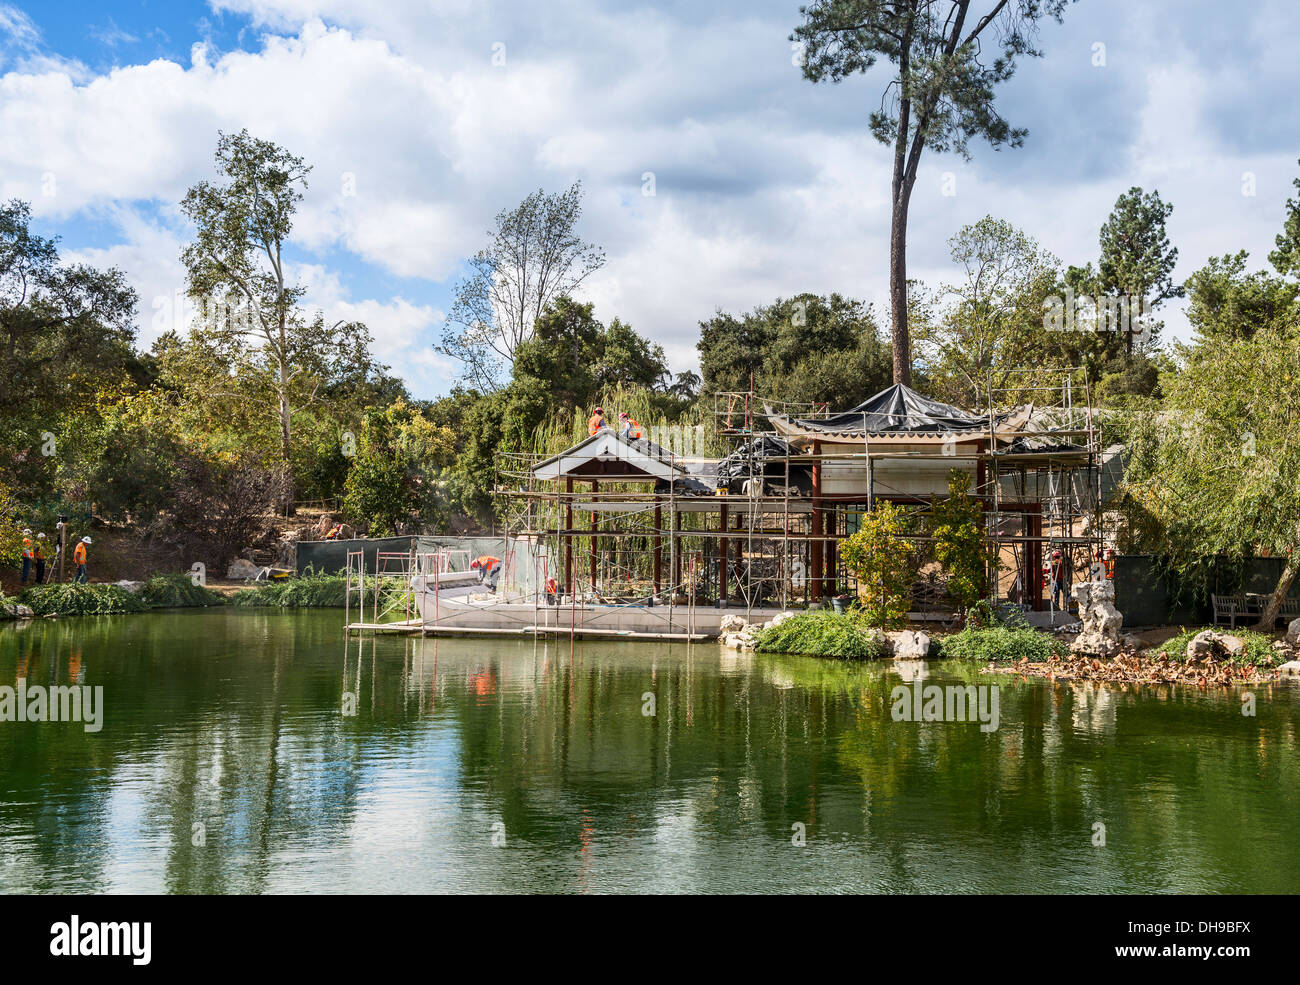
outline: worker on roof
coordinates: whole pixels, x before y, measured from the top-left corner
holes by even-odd
[[[25,585],[31,571],[33,556],[32,531],[29,529],[22,530],[22,566],[20,583]]]
[[[74,550],[74,562],[77,566],[75,575],[73,581],[83,583],[88,581],[86,565],[87,559],[87,546],[92,544],[92,539],[88,536],[84,536]]]
[[[640,425],[626,412],[620,412],[619,419],[619,434],[630,439],[639,439],[641,435]]]
[[[35,565],[35,584],[40,585],[44,584],[46,571],[46,536],[43,532],[37,534],[33,547],[33,558]]]
[[[604,417],[603,407],[598,406],[594,408],[593,414],[588,423],[589,431],[589,436],[594,435],[603,428],[608,427]]]
[[[494,556],[483,555],[473,560],[470,566],[472,570],[477,570],[480,584],[484,584],[491,591],[495,593],[501,566],[501,560]]]

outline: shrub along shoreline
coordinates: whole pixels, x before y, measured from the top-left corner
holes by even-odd
[[[1130,649],[1105,659],[1071,654],[1066,640],[1023,624],[997,623],[987,626],[973,626],[932,640],[932,656],[937,648],[937,658],[983,664],[997,672],[1062,680],[1155,684],[1178,683],[1200,686],[1222,686],[1271,680],[1289,668],[1277,669],[1291,654],[1277,648],[1271,635],[1245,630],[1233,634],[1245,643],[1245,651],[1233,659],[1196,662],[1187,659],[1187,644],[1201,629],[1187,629],[1163,643],[1139,653]],[[756,632],[757,652],[793,654],[851,660],[871,660],[887,656],[890,648],[883,633],[854,611],[842,614],[822,610],[791,616],[777,625]]]
[[[218,593],[194,584],[188,574],[157,574],[146,580],[138,591],[133,592],[117,584],[91,584],[67,583],[31,586],[12,599],[5,599],[6,606],[21,604],[30,608],[34,616],[110,615],[140,613],[162,608],[205,607],[225,604],[225,598]]]

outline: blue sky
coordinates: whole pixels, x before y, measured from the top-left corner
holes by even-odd
[[[588,191],[582,233],[605,248],[610,261],[585,287],[601,318],[618,316],[665,345],[675,370],[693,365],[697,323],[717,309],[743,310],[798,291],[835,291],[872,300],[887,318],[888,152],[865,134],[865,117],[880,96],[877,78],[814,87],[799,77],[788,39],[799,3],[735,0],[712,5],[561,0],[545,5],[469,0],[359,4],[338,0],[52,3],[0,2],[0,196],[30,199],[42,232],[59,235],[68,256],[125,269],[141,293],[141,343],[147,345],[171,316],[167,300],[184,286],[177,254],[187,235],[175,206],[187,186],[209,175],[217,130],[243,128],[283,144],[316,166],[290,256],[314,303],[332,317],[362,318],[372,327],[380,353],[421,397],[446,392],[457,370],[431,351],[464,259],[481,246],[494,214],[540,186],[555,191],[580,178]],[[1228,5],[1212,0],[1082,0],[1041,34],[1045,58],[1027,62],[999,95],[1003,115],[1031,131],[1024,149],[999,151],[974,144],[972,161],[926,154],[913,200],[909,238],[910,274],[934,285],[956,278],[946,242],[959,227],[988,213],[1014,222],[1068,264],[1096,260],[1098,228],[1118,195],[1132,185],[1158,189],[1176,208],[1169,227],[1184,278],[1211,256],[1244,248],[1263,267],[1297,173],[1299,7],[1288,0]],[[1173,337],[1187,335],[1177,308],[1164,312]],[[655,196],[642,195],[644,173],[655,173]]]

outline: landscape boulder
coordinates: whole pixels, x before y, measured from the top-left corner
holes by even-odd
[[[1283,676],[1291,676],[1300,677],[1300,660],[1294,660],[1283,664],[1278,667],[1279,673]]]
[[[746,626],[746,622],[743,616],[736,614],[723,615],[719,627],[720,634],[726,634],[742,631]]]
[[[1246,651],[1246,644],[1238,637],[1210,630],[1206,630],[1199,633],[1189,641],[1186,651],[1186,657],[1189,663],[1197,663],[1203,660],[1211,662],[1226,658],[1235,658],[1244,655]]]
[[[893,659],[898,660],[924,660],[928,658],[930,649],[930,639],[926,633],[919,631],[909,631],[900,632],[892,636],[893,650]]]
[[[260,566],[249,560],[242,558],[238,558],[231,563],[226,574],[226,580],[251,580],[256,579],[262,570]]]
[[[1114,583],[1108,580],[1077,583],[1073,589],[1073,596],[1077,600],[1080,619],[1080,633],[1069,646],[1074,654],[1109,657],[1118,652],[1122,647],[1120,638],[1123,618],[1114,605]]]
[[[1285,637],[1285,642],[1293,646],[1300,646],[1300,618],[1291,621],[1288,627]]]

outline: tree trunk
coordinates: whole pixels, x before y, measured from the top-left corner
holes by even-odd
[[[286,518],[295,515],[294,488],[291,460],[291,410],[289,401],[287,367],[282,359],[280,363],[279,417],[282,469],[283,473],[280,491],[281,503],[281,511]]]
[[[890,288],[893,379],[896,384],[912,385],[907,303],[906,231],[911,187],[902,181],[896,189],[892,207],[890,261]]]
[[[1260,631],[1271,633],[1281,608],[1282,603],[1293,583],[1300,565],[1297,561],[1294,549],[1287,556],[1287,562],[1276,586],[1255,628]]]

